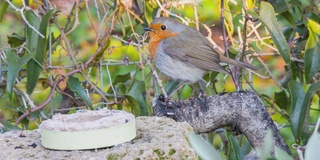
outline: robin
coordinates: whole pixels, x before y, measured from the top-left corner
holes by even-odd
[[[207,38],[198,31],[188,26],[181,23],[175,19],[166,17],[161,17],[153,20],[148,28],[143,29],[149,32],[150,40],[148,45],[150,54],[156,66],[160,71],[171,79],[194,83],[202,80],[203,75],[210,71],[216,71],[228,74],[230,73],[222,67],[220,63],[225,63],[242,67],[254,70],[259,70],[258,67],[231,59],[219,54],[214,50],[212,45]]]

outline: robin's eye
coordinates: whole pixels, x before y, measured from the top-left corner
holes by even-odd
[[[165,24],[164,26],[163,24],[161,27],[162,30],[165,30],[166,28]]]

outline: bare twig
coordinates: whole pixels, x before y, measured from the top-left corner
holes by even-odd
[[[156,2],[162,11],[166,12],[168,14],[181,20],[184,24],[188,24],[188,22],[180,16],[171,12],[164,8],[162,4],[161,4],[159,0],[156,0]],[[157,14],[157,16],[155,17],[157,17],[161,16]]]
[[[94,0],[94,4],[97,14],[98,22],[101,23],[100,13],[99,10],[98,5],[96,1],[97,0]],[[86,2],[87,4],[87,0],[86,0]]]
[[[265,64],[263,60],[259,57],[256,58],[259,60],[259,61],[264,67],[269,75],[275,83],[277,86],[277,87],[281,89],[282,88],[278,81],[277,81],[269,69],[267,65],[268,64]]]
[[[43,109],[50,101],[54,93],[55,89],[59,83],[67,77],[76,73],[80,71],[80,69],[76,69],[71,71],[68,73],[64,75],[66,76],[62,76],[57,80],[56,80],[54,84],[51,88],[50,94],[49,95],[47,99],[42,104],[38,106],[36,106],[30,110],[28,110],[16,120],[15,125],[17,126],[20,122],[22,120],[26,117],[32,113],[34,113],[36,111]]]
[[[64,35],[67,35],[74,31],[79,24],[80,24],[79,21],[79,15],[78,17],[79,12],[78,14],[79,10],[78,8],[79,6],[79,2],[80,1],[76,0],[75,9],[75,21],[72,28]]]
[[[258,38],[261,43],[262,44],[266,46],[267,46],[273,50],[278,52],[278,49],[264,42],[262,38],[260,36],[257,30],[258,27],[256,25],[256,27],[251,23],[250,22],[251,28],[252,28],[254,33],[255,33],[256,37]],[[249,33],[248,36],[250,35]]]
[[[22,120],[30,114],[42,109],[49,103],[51,99],[54,94],[54,92],[59,83],[65,79],[65,78],[70,76],[76,73],[82,73],[82,70],[87,67],[88,67],[89,63],[91,63],[94,58],[94,57],[104,48],[100,46],[96,51],[86,63],[85,62],[83,67],[81,67],[77,68],[67,73],[63,76],[60,76],[54,83],[52,87],[51,85],[51,90],[49,95],[45,101],[41,104],[38,106],[34,105],[36,106],[30,110],[26,112],[22,115],[16,120],[15,125],[18,125],[20,122]]]
[[[223,39],[226,57],[230,58],[229,57],[228,49],[227,38],[225,25],[224,8],[224,0],[221,0],[221,19],[223,35]],[[238,76],[236,76],[236,72],[234,72],[230,64],[229,67],[232,79],[235,85],[237,91],[241,90],[241,89],[238,83]]]
[[[70,58],[72,61],[73,65],[76,65],[77,63],[76,59],[75,59],[73,50],[72,49],[69,41],[66,36],[66,35],[62,29],[61,29],[60,25],[56,22],[55,23],[57,26],[60,32],[61,36],[65,42],[66,46],[66,49]]]
[[[194,12],[196,27],[196,28],[199,32],[199,19],[197,11],[196,2],[194,2],[193,8]]]
[[[224,52],[224,50],[220,47],[213,41],[211,37],[212,37],[212,32],[210,28],[205,24],[201,24],[204,26],[208,33],[208,36],[206,38],[210,41],[213,46],[213,49],[220,54],[223,54]]]
[[[294,144],[293,143],[292,148],[294,148],[298,154],[299,160],[304,160],[303,153],[303,151],[306,149],[304,148],[306,147],[302,146],[295,144]]]
[[[6,1],[16,12],[20,12],[20,14],[25,23],[40,36],[42,37],[40,38],[45,38],[45,36],[38,31],[35,27],[30,24],[24,15],[24,13],[23,13],[26,7],[25,2],[24,0],[20,1],[22,2],[22,7],[20,9],[13,5],[10,0],[6,0]]]
[[[118,101],[117,100],[117,94],[115,89],[113,85],[113,83],[111,77],[111,76],[108,65],[110,63],[107,63],[106,66],[106,68],[109,79],[110,83],[109,81],[110,85],[110,86],[113,92],[114,96],[114,102]]]
[[[96,34],[97,36],[97,30],[96,30],[92,21],[92,19],[89,9],[88,1],[90,0],[85,0],[86,11],[90,22],[92,27]]]
[[[116,35],[113,35],[111,36],[119,40],[124,43],[132,45],[136,47],[142,47],[147,45],[147,43],[142,44],[138,44],[133,42],[129,42],[123,39]]]
[[[145,67],[143,61],[143,54],[140,47],[136,47],[138,48],[139,55],[140,65],[142,72],[141,71],[142,75],[142,79],[144,82],[145,78],[144,71],[145,71]],[[144,45],[146,35],[145,33],[143,37],[142,35],[142,37],[137,34],[138,33],[133,33],[133,37],[134,36],[137,41],[138,39],[138,43],[141,44],[142,48],[144,46],[143,43]]]

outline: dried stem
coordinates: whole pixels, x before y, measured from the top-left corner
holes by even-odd
[[[164,7],[160,2],[159,0],[156,0],[156,2],[162,11],[166,12],[168,14],[181,20],[184,24],[188,24],[189,23],[180,16],[171,12],[164,8]],[[160,16],[158,13],[156,17],[159,17]]]
[[[24,0],[20,1],[22,2],[22,7],[20,9],[13,5],[10,0],[6,0],[6,1],[16,12],[20,12],[20,14],[24,22],[33,30],[40,36],[41,36],[44,40],[45,36],[39,32],[36,28],[29,23],[24,15],[24,13],[23,13],[26,7],[25,2]]]
[[[225,25],[224,8],[224,0],[221,0],[221,19],[222,27],[223,35],[223,39],[225,51],[226,57],[230,58],[229,57],[227,40],[226,31]],[[233,70],[231,66],[232,65],[229,65],[230,73],[233,81],[235,85],[237,91],[241,90],[240,85],[239,87],[238,80],[236,74]]]

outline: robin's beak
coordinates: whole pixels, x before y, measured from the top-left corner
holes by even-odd
[[[153,31],[153,29],[149,28],[144,28],[145,31]]]

